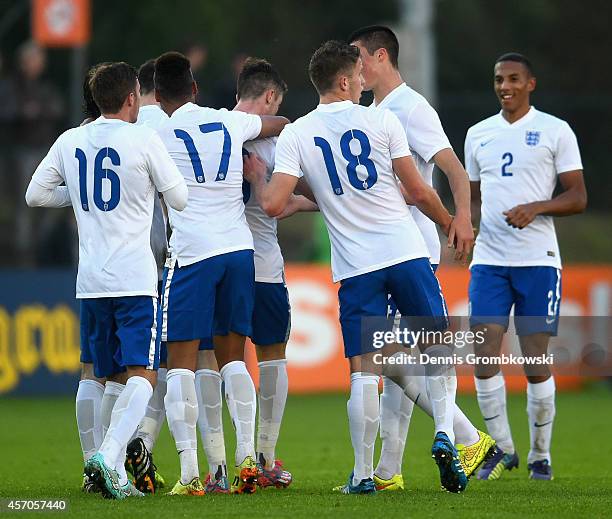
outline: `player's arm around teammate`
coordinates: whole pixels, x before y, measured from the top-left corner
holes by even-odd
[[[288,391],[287,365],[285,351],[290,329],[291,314],[287,289],[284,280],[284,262],[278,241],[276,219],[267,216],[259,206],[255,195],[251,196],[250,184],[245,180],[243,186],[243,198],[246,218],[253,236],[255,271],[255,294],[253,310],[251,340],[255,346],[260,374],[259,395],[259,413],[256,454],[260,469],[258,485],[262,487],[274,486],[285,487],[291,483],[292,477],[276,459],[275,450],[278,439]],[[277,70],[266,60],[250,57],[245,63],[237,81],[237,104],[234,110],[257,115],[276,115],[287,89],[286,85]],[[243,155],[254,153],[261,157],[266,164],[266,177],[270,176],[273,172],[276,139],[264,138],[245,143]],[[313,204],[302,196],[292,195],[292,211],[299,210],[302,203]]]
[[[221,412],[221,381],[225,383],[225,392],[237,435],[235,491],[254,491],[256,475],[254,437],[256,397],[253,383],[244,363],[245,340],[251,329],[254,286],[253,239],[245,219],[242,191],[242,145],[249,140],[277,135],[288,121],[285,117],[262,116],[201,107],[194,103],[197,90],[188,59],[179,53],[169,52],[159,57],[155,64],[155,96],[170,119],[158,131],[187,182],[191,207],[181,214],[169,211],[172,234],[170,244],[173,252],[166,269],[162,302],[163,333],[168,345],[168,381],[165,401],[169,422],[181,460],[181,476],[171,493],[201,495],[204,490],[199,479],[197,459],[196,422],[200,422],[210,468],[209,483],[217,489],[217,481],[228,492]]]

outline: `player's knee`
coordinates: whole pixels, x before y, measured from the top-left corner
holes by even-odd
[[[263,362],[275,360],[284,360],[285,358],[286,343],[279,343],[275,344],[269,345],[263,347],[261,346],[255,346],[257,358],[259,362]]]
[[[125,385],[127,382],[128,377],[127,372],[123,372],[115,373],[106,378],[108,379],[107,380],[121,384]]]
[[[104,384],[106,380],[105,378],[100,378],[95,376],[93,364],[91,363],[81,363],[81,373],[80,380],[93,380],[100,383],[100,384]]]

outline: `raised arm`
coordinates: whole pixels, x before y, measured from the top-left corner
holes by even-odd
[[[286,117],[280,116],[261,116],[261,120],[262,124],[260,133],[258,137],[261,138],[278,136],[284,128],[290,121]]]

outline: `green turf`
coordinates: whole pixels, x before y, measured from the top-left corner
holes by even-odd
[[[514,437],[521,459],[521,467],[496,482],[471,481],[465,494],[455,495],[440,492],[436,466],[428,455],[432,437],[431,419],[415,410],[404,462],[407,491],[373,496],[343,496],[330,493],[331,487],[344,481],[351,469],[352,458],[346,416],[346,395],[290,396],[277,454],[295,477],[290,489],[261,491],[252,496],[169,497],[162,495],[119,502],[106,501],[97,495],[85,495],[80,492],[81,459],[74,417],[73,399],[0,399],[0,498],[60,498],[69,500],[69,511],[58,514],[62,517],[139,517],[162,518],[187,517],[396,517],[527,517],[540,516],[571,517],[603,517],[612,515],[612,440],[612,394],[607,387],[597,387],[586,392],[558,395],[553,447],[555,480],[551,482],[528,481],[524,462],[529,447],[524,395],[510,396],[508,402]],[[179,475],[178,460],[166,427],[156,448],[155,460],[170,486]],[[482,424],[474,396],[462,396],[459,403],[477,424]],[[200,449],[200,463],[205,475],[205,460]],[[228,425],[225,432],[228,439],[234,435]]]

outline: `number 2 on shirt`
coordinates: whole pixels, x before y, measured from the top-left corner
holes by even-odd
[[[507,169],[513,162],[513,157],[511,153],[507,152],[502,155],[502,161],[507,161],[502,164],[501,174],[503,178],[504,177],[513,176],[513,173],[507,170]]]
[[[224,124],[220,122],[213,122],[199,125],[200,131],[204,134],[219,131],[223,131],[224,137],[222,153],[217,175],[214,181],[223,181],[227,176],[231,151],[231,137]],[[194,170],[195,178],[198,183],[205,183],[204,173],[200,157],[193,140],[189,133],[180,129],[174,129],[175,136],[183,141],[188,152]]]
[[[347,175],[350,183],[355,189],[362,190],[370,189],[376,183],[378,176],[374,162],[370,158],[371,146],[368,138],[366,134],[360,130],[354,129],[345,132],[340,139],[340,148],[343,156],[347,161]],[[327,140],[321,137],[314,137],[314,144],[321,149],[333,192],[337,195],[342,195],[344,192],[341,185],[330,144]],[[360,153],[356,155],[350,150],[350,142],[354,139],[358,140],[361,147]],[[358,165],[364,166],[368,174],[365,180],[359,180],[356,169]]]
[[[102,211],[110,211],[116,208],[120,200],[120,178],[116,172],[110,169],[104,169],[103,164],[104,159],[108,158],[113,166],[120,166],[120,157],[116,150],[112,148],[107,147],[99,150],[94,159],[94,186],[93,193],[95,206]],[[87,158],[83,149],[77,148],[75,151],[75,157],[78,161],[79,167],[79,190],[81,201],[81,205],[84,211],[89,211],[89,206],[87,192]],[[104,178],[110,182],[110,196],[108,200],[104,200],[102,194],[102,187]]]

